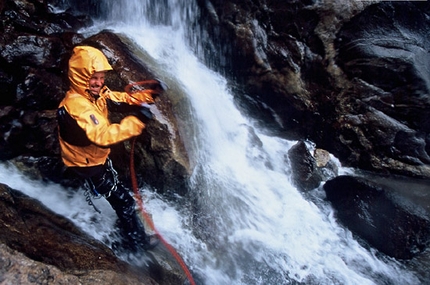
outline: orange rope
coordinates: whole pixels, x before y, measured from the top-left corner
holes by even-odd
[[[125,92],[129,94],[130,95],[134,93],[131,89],[135,86],[142,86],[147,85],[149,86],[154,85],[159,85],[160,83],[160,81],[152,79],[148,79],[150,80],[145,80],[131,83],[125,86],[125,89],[124,87]]]
[[[138,100],[138,98],[134,97],[133,94],[139,91],[145,90],[147,92],[154,98],[160,94],[160,91],[165,89],[166,88],[165,84],[158,80],[151,79],[149,80],[140,81],[132,83],[131,83],[125,86],[124,91],[131,97]],[[138,90],[133,90],[133,88],[136,88],[139,87]]]
[[[134,148],[136,137],[132,140],[130,159],[130,164],[131,180],[134,193],[140,211],[143,217],[152,230],[157,234],[160,240],[169,251],[172,255],[177,261],[185,273],[191,285],[196,285],[193,278],[184,261],[177,252],[161,235],[155,227],[153,222],[148,213],[144,210],[142,198],[138,190],[138,186],[135,172],[134,163]]]

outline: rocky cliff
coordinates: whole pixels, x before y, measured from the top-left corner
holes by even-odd
[[[328,150],[341,160],[341,164],[384,173],[393,173],[430,178],[428,114],[430,109],[429,86],[429,44],[427,33],[430,26],[428,15],[430,7],[428,2],[400,1],[265,1],[238,1],[198,0],[204,12],[201,23],[210,33],[207,48],[208,63],[230,76],[237,91],[237,101],[249,112],[250,116],[260,118],[266,125],[271,124],[275,133],[291,138],[310,139],[317,147]]]

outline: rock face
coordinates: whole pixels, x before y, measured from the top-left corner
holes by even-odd
[[[143,260],[139,264],[128,263],[118,258],[110,248],[80,230],[66,218],[56,214],[34,199],[4,185],[0,183],[0,282],[7,282],[5,284],[60,284],[140,284],[182,284],[186,278],[178,263],[167,249],[161,244],[151,251],[134,257],[135,260]]]
[[[325,183],[324,188],[328,199],[336,210],[338,219],[353,232],[365,240],[374,247],[388,255],[400,259],[409,259],[424,251],[430,243],[430,216],[428,210],[401,196],[391,188],[385,185],[373,182],[363,178],[348,176],[339,176]]]
[[[250,114],[257,116],[283,134],[295,139],[307,138],[316,143],[316,147],[325,149],[339,158],[343,165],[378,171],[430,178],[428,114],[430,106],[429,83],[429,41],[427,35],[430,23],[427,16],[430,5],[426,2],[366,1],[254,1],[239,1],[199,0],[200,5],[204,11],[201,24],[206,26],[213,41],[206,45],[208,55],[222,53],[214,67],[228,73],[238,87],[237,100],[247,107]],[[215,62],[213,55],[209,62]]]
[[[28,284],[36,282],[43,284],[47,282],[74,284],[82,284],[92,280],[107,284],[154,284],[155,282],[148,277],[146,272],[142,274],[136,269],[118,259],[109,248],[80,231],[68,220],[54,213],[35,200],[0,183],[0,255],[1,273],[0,282],[6,281],[10,284]]]
[[[418,174],[421,169],[424,175],[430,162],[429,151],[429,120],[428,115],[430,110],[429,65],[430,59],[428,51],[430,46],[425,30],[430,24],[426,15],[429,5],[400,5],[384,3],[380,5],[371,6],[355,17],[341,29],[336,40],[336,45],[338,52],[337,62],[349,78],[357,82],[352,91],[356,90],[353,94],[358,108],[351,110],[351,116],[343,118],[357,138],[363,137],[367,138],[367,143],[360,143],[359,147],[362,151],[354,150],[355,154],[371,149],[370,162],[382,164],[386,162],[391,168],[401,171],[401,168],[415,168]]]

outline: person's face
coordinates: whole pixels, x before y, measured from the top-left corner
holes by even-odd
[[[89,90],[91,94],[96,96],[99,95],[101,88],[104,85],[105,75],[106,72],[102,71],[103,72],[95,72],[91,77],[89,80]]]

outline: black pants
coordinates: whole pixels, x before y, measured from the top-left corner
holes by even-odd
[[[103,195],[110,204],[116,213],[119,220],[122,234],[128,241],[130,246],[134,248],[140,245],[144,246],[149,243],[149,238],[146,234],[143,224],[137,215],[136,210],[136,204],[134,198],[130,195],[129,191],[122,186],[117,180],[116,173],[109,160],[106,164],[92,167],[75,167],[69,168],[82,179],[86,181],[87,185],[93,193],[95,195]]]

